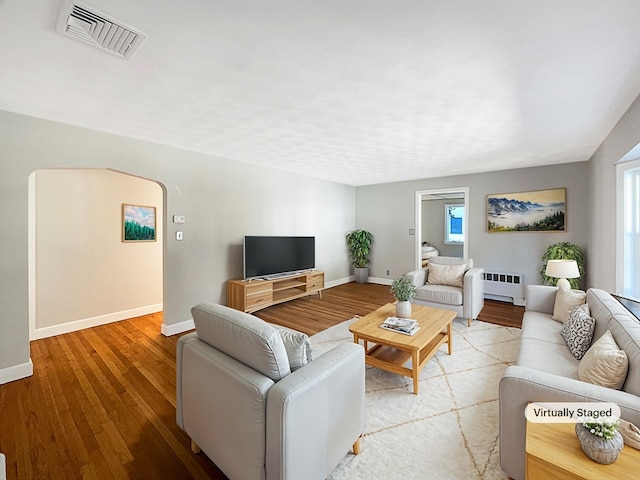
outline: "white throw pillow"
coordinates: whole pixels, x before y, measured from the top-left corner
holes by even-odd
[[[456,265],[451,265],[429,264],[428,268],[429,272],[428,277],[428,284],[444,285],[463,287],[463,279],[466,268],[466,264]]]
[[[558,288],[556,296],[552,318],[562,323],[565,323],[574,306],[585,304],[586,298],[586,293],[582,291],[575,291],[568,289]]]
[[[304,333],[276,325],[273,325],[280,335],[284,344],[290,366],[292,372],[312,361],[312,355],[309,337]]]
[[[578,374],[579,380],[590,383],[610,388],[621,389],[626,379],[628,368],[628,358],[624,350],[620,350],[608,329],[589,349],[582,359],[579,365]]]

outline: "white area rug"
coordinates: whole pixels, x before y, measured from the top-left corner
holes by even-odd
[[[443,345],[421,372],[418,396],[413,395],[412,379],[370,367],[366,367],[366,424],[359,455],[348,454],[330,476],[328,480],[381,479],[508,479],[499,467],[498,448],[498,383],[506,367],[515,360],[519,343],[520,330],[474,320],[472,327],[468,327],[465,319],[455,319],[453,325],[453,355],[447,355],[447,345]],[[354,341],[348,329],[354,319],[342,323],[310,337],[315,358],[339,343]]]

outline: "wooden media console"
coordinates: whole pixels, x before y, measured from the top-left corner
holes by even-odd
[[[227,285],[227,306],[242,311],[249,313],[277,304],[316,293],[322,298],[322,290],[324,286],[324,272],[314,270],[285,277],[266,280],[261,279],[243,280],[228,280]]]

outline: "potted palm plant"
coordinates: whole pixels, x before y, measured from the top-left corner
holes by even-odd
[[[412,308],[411,301],[416,295],[416,287],[406,275],[403,275],[402,277],[394,279],[390,288],[391,292],[398,301],[396,308],[396,316],[403,318],[407,318],[410,316]]]
[[[373,242],[373,236],[370,232],[359,229],[351,232],[346,235],[347,248],[354,267],[354,272],[356,283],[366,283],[368,276],[368,268],[370,261],[371,246]]]

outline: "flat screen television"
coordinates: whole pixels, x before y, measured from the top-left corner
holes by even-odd
[[[275,277],[315,268],[315,237],[309,236],[245,236],[243,244],[244,279],[264,277]]]

